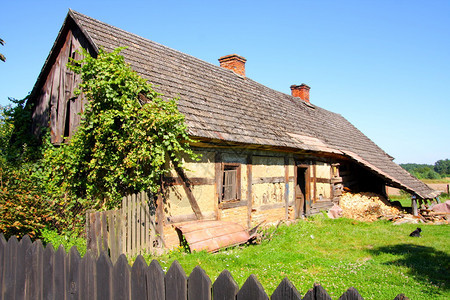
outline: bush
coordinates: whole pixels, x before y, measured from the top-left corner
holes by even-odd
[[[77,233],[71,232],[73,233],[60,234],[54,229],[44,228],[42,231],[42,238],[45,245],[51,243],[56,251],[61,244],[67,252],[74,246],[76,246],[81,256],[84,256],[86,249],[86,240],[83,238],[78,236]]]

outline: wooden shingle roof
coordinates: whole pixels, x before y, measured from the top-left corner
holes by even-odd
[[[425,184],[415,178],[391,160],[392,158],[344,118],[340,115],[310,104],[286,94],[273,90],[250,79],[240,76],[229,70],[211,64],[96,20],[74,11],[70,10],[67,18],[72,18],[97,50],[100,46],[109,52],[118,47],[127,46],[122,54],[135,71],[154,85],[155,90],[170,98],[179,97],[179,110],[184,113],[190,136],[250,145],[259,145],[333,153],[347,157],[382,177],[389,183],[425,198],[434,198],[437,194]]]

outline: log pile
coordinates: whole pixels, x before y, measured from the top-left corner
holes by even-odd
[[[402,211],[395,207],[388,205],[388,201],[379,195],[374,193],[361,193],[353,194],[345,191],[341,197],[339,204],[343,211],[341,216],[362,221],[371,222],[381,218],[392,218],[403,215]]]
[[[339,205],[342,209],[342,217],[352,218],[361,221],[371,222],[380,219],[384,219],[392,221],[394,224],[413,223],[424,223],[445,224],[449,224],[450,214],[443,212],[435,212],[424,205],[419,211],[419,216],[414,216],[407,213],[399,207],[394,207],[390,202],[380,195],[373,193],[362,193],[354,194],[346,192],[341,197]]]

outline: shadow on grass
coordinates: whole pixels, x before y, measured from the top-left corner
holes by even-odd
[[[385,253],[401,257],[397,259],[386,263],[386,264],[399,265],[409,268],[409,274],[413,276],[418,280],[426,282],[430,282],[440,287],[444,291],[449,290],[450,280],[450,255],[442,251],[437,250],[432,247],[423,246],[411,244],[399,244],[397,245],[381,247],[370,250],[371,253],[378,255]]]

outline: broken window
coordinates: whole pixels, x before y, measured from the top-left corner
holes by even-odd
[[[240,164],[225,163],[223,166],[222,194],[221,201],[236,201],[240,200]]]

